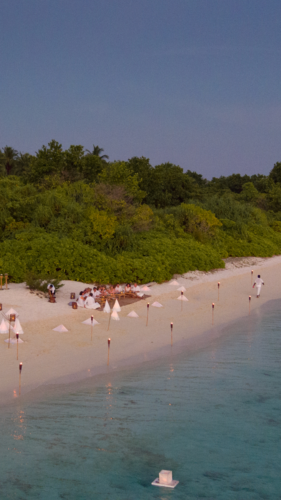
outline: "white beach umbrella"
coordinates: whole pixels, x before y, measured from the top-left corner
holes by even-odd
[[[127,316],[133,318],[138,318],[139,316],[135,311],[131,311]]]
[[[19,338],[20,339],[18,339],[14,337],[15,338],[6,339],[5,342],[8,343],[12,344],[23,343],[24,341]]]
[[[62,332],[68,332],[68,331],[65,326],[61,324],[62,325],[60,325],[57,327],[53,329],[53,331]]]
[[[179,291],[185,292],[186,290],[187,289],[183,286],[182,286],[176,290]]]
[[[10,319],[10,315],[14,314],[16,318],[20,315],[18,313],[15,309],[11,308],[5,313],[5,317],[9,320]]]
[[[151,290],[150,289],[148,286],[144,285],[141,289],[142,292],[146,292]]]
[[[93,318],[93,320],[92,322],[90,317],[89,319],[86,320],[81,323],[88,325],[92,325],[101,324],[99,323]]]
[[[113,311],[120,312],[121,310],[120,304],[119,303],[117,299],[116,299],[113,307]]]
[[[119,321],[120,319],[117,311],[113,311],[111,315],[111,318],[114,320]]]
[[[168,284],[172,286],[177,286],[181,284],[179,283],[175,280],[172,281]]]
[[[152,303],[153,308],[154,307],[158,307],[159,308],[163,307],[163,305],[156,301],[157,302]]]
[[[2,321],[0,325],[0,334],[5,334],[9,333],[9,326],[5,320],[3,318]]]
[[[106,299],[105,305],[103,311],[105,313],[110,313],[111,311],[110,305],[109,304],[107,300]]]
[[[23,334],[24,332],[18,319],[18,317],[15,322],[14,328],[13,326],[12,328],[14,332],[14,333],[19,334]]]

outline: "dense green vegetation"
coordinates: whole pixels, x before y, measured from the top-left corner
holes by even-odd
[[[2,206],[0,218],[0,273],[8,272],[11,280],[17,282],[23,281],[29,272],[41,276],[95,282],[156,281],[160,282],[171,278],[174,273],[183,273],[189,270],[208,270],[224,266],[222,259],[229,256],[270,256],[281,253],[281,163],[276,163],[268,176],[263,175],[243,176],[239,174],[207,180],[195,172],[188,171],[184,173],[182,167],[167,163],[152,167],[146,158],[132,158],[127,161],[110,162],[100,147],[94,146],[92,151],[85,151],[81,145],[73,146],[64,151],[59,143],[52,141],[47,147],[43,146],[34,156],[20,153],[8,146],[0,151],[0,191]]]

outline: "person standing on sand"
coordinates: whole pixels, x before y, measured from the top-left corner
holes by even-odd
[[[253,289],[256,285],[257,297],[258,298],[259,298],[261,289],[261,285],[264,285],[264,281],[261,279],[260,275],[258,275],[256,280],[255,281],[253,285]]]

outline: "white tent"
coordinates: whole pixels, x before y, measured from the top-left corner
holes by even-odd
[[[181,284],[179,283],[175,280],[174,280],[170,282],[169,285],[176,286],[177,286]]]
[[[185,292],[186,290],[187,289],[183,286],[181,286],[181,287],[177,289],[177,291],[181,291]]]
[[[5,317],[9,320],[10,319],[10,315],[14,314],[16,318],[17,317],[19,316],[19,315],[15,309],[11,308],[5,313]]]
[[[53,329],[53,331],[62,332],[68,332],[68,331],[65,326],[61,324],[62,325],[60,325],[57,327]]]
[[[106,299],[105,305],[103,311],[105,313],[110,313],[111,311],[111,309],[107,300]]]
[[[114,320],[119,321],[120,319],[118,314],[117,311],[113,311],[111,315],[111,318]]]
[[[184,301],[188,301],[188,300],[184,295],[180,295],[177,299],[177,300]]]
[[[11,339],[6,339],[5,342],[8,343],[12,344],[23,343],[23,340],[15,338],[9,338]]]
[[[93,322],[91,322],[91,318],[88,319],[82,322],[83,324],[90,325],[94,325],[99,324],[93,317]]]
[[[151,290],[150,289],[148,286],[144,285],[141,289],[142,292],[146,292]]]
[[[116,298],[115,303],[113,307],[113,311],[120,312],[121,310],[120,304],[119,303],[117,299]]]
[[[138,318],[139,316],[135,311],[131,311],[127,316],[133,318]]]
[[[0,334],[5,334],[9,333],[9,326],[5,320],[3,318],[2,321],[0,325]]]
[[[157,302],[152,303],[153,308],[154,307],[159,307],[157,308],[163,307],[163,305],[156,301]]]
[[[14,333],[19,334],[23,334],[24,332],[18,319],[18,317],[15,322],[15,324],[13,328]]]

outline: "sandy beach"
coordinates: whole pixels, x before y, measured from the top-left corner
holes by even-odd
[[[122,307],[119,322],[111,320],[110,328],[108,332],[108,314],[80,308],[74,310],[68,305],[71,291],[77,294],[86,284],[64,280],[64,285],[57,294],[57,304],[50,304],[47,299],[38,297],[27,289],[25,284],[9,284],[9,289],[0,292],[0,300],[4,313],[11,307],[17,310],[24,334],[19,337],[25,342],[19,345],[19,361],[16,360],[16,346],[9,347],[4,341],[8,335],[0,335],[1,347],[0,351],[1,363],[0,391],[2,403],[18,397],[19,387],[18,367],[20,360],[23,364],[21,394],[23,395],[44,384],[65,383],[114,370],[162,355],[166,346],[171,346],[170,322],[174,323],[173,336],[173,347],[185,341],[200,339],[205,332],[209,331],[214,334],[224,325],[249,314],[249,295],[252,295],[251,312],[272,299],[281,299],[281,289],[279,285],[281,274],[281,255],[267,259],[255,258],[227,259],[225,268],[206,273],[197,271],[175,277],[180,285],[172,286],[168,283],[151,285],[151,291],[148,326],[146,326],[147,300],[141,300],[133,304]],[[259,273],[266,284],[261,289],[261,296],[257,300],[255,291],[251,287],[251,272],[253,268],[253,281]],[[91,326],[81,324],[92,315],[99,324],[94,327],[91,341]],[[183,302],[181,311],[181,302],[176,299],[180,296],[179,286],[186,287],[185,295],[189,302]],[[61,323],[70,331],[62,333],[52,330]],[[107,365],[108,347],[107,340],[110,336],[111,340],[109,369]],[[133,310],[138,314],[140,318],[131,318],[126,315]],[[151,307],[155,300],[164,306],[160,308]],[[214,314],[214,326],[212,326],[212,303],[215,303]],[[220,282],[220,292],[218,301],[218,282]]]

